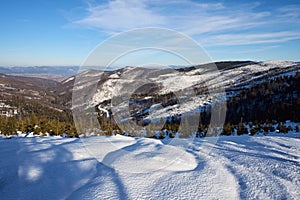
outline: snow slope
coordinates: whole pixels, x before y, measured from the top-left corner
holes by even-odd
[[[231,97],[238,96],[240,91],[245,88],[249,88],[267,81],[273,80],[277,77],[294,75],[300,71],[300,66],[298,63],[285,61],[268,61],[264,62],[254,62],[234,64],[230,62],[220,64],[220,70],[217,70],[217,66],[213,64],[209,65],[201,65],[189,68],[179,70],[169,69],[153,69],[128,67],[118,70],[108,72],[98,71],[88,71],[77,74],[73,94],[73,108],[80,108],[78,112],[80,116],[84,111],[87,115],[90,110],[94,111],[95,106],[100,106],[100,113],[110,111],[117,121],[123,121],[130,120],[136,116],[142,116],[143,120],[155,120],[172,116],[176,116],[191,112],[198,111],[217,102],[223,102]],[[173,93],[176,98],[178,105],[162,106],[156,108],[152,113],[146,112],[153,105],[149,99],[156,98],[161,100],[166,99],[162,96]],[[137,100],[132,101],[134,95],[140,93],[141,98],[145,94],[145,101]],[[128,110],[129,104],[138,107],[136,110]],[[124,117],[124,113],[130,113]],[[208,93],[205,92],[207,88]]]
[[[44,137],[0,139],[0,189],[1,199],[118,199],[300,199],[300,133],[286,135],[280,134],[269,136],[241,136],[219,137],[218,140],[207,138],[190,141],[186,139],[179,139],[175,141],[125,137],[120,135],[109,137],[94,137],[79,139],[70,139],[55,137]]]

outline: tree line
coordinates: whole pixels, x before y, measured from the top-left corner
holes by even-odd
[[[51,135],[61,135],[63,134],[76,137],[78,136],[73,120],[71,110],[61,110],[48,105],[43,104],[37,101],[29,100],[23,98],[19,96],[14,96],[10,98],[2,97],[3,101],[6,104],[11,106],[17,108],[18,114],[11,117],[0,116],[0,130],[2,135],[14,135],[19,132],[26,133],[34,132],[32,133],[39,135],[44,135],[47,133]]]

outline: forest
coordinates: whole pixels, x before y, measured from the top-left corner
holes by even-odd
[[[71,137],[78,137],[78,135],[72,118],[72,114],[70,110],[62,110],[56,109],[40,103],[37,101],[31,101],[27,100],[22,97],[18,96],[14,96],[10,98],[5,97],[5,103],[9,105],[17,108],[18,114],[11,117],[0,116],[0,129],[2,135],[14,135],[20,132],[24,133],[28,133],[32,132],[37,135],[46,135],[47,132],[50,135],[67,135]],[[1,98],[4,99],[4,97]]]

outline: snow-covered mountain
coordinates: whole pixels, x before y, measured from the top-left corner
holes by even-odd
[[[66,113],[69,117],[72,109],[74,118],[88,118],[93,115],[96,125],[102,127],[103,123],[112,125],[116,123],[131,122],[144,126],[151,122],[175,124],[180,122],[182,116],[200,113],[202,122],[207,125],[213,109],[218,105],[217,115],[222,111],[226,117],[222,121],[236,124],[242,121],[252,121],[273,120],[282,121],[287,120],[300,121],[300,115],[294,111],[300,108],[299,91],[300,64],[295,62],[278,61],[255,62],[251,61],[227,61],[175,69],[171,68],[158,69],[150,68],[141,68],[130,66],[112,71],[94,70],[83,70],[79,74],[66,78],[62,81],[48,80],[40,78],[16,76],[4,74],[0,75],[1,104],[15,109],[1,111],[8,113],[30,113],[34,110],[39,115],[48,115],[48,113]],[[68,117],[67,121],[73,120]]]
[[[147,120],[153,120],[163,118],[168,118],[194,112],[201,112],[219,102],[225,102],[241,96],[241,92],[246,93],[251,93],[245,90],[259,90],[260,85],[274,81],[283,77],[295,77],[300,71],[300,63],[284,61],[269,61],[263,62],[241,61],[234,61],[232,62],[221,62],[176,69],[153,69],[129,67],[113,71],[86,71],[80,74],[76,77],[73,95],[73,108],[78,109],[84,112],[90,109],[99,113],[100,117],[107,117],[109,112],[115,117],[115,120],[134,120],[137,122],[147,123]],[[296,101],[300,94],[295,90],[294,98]],[[287,87],[288,83],[278,83],[282,85]],[[275,99],[280,97],[273,94]],[[299,84],[295,80],[292,84]],[[279,91],[277,95],[283,95]],[[279,102],[284,99],[278,99]]]

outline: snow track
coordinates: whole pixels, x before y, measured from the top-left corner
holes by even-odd
[[[239,195],[240,199],[299,199],[300,195],[299,190],[298,191],[300,176],[300,165],[298,160],[299,156],[295,156],[295,152],[290,150],[290,146],[285,145],[287,138],[277,137],[271,137],[259,138],[255,137],[242,140],[238,137],[232,137],[230,143],[227,141],[219,141],[216,145],[214,151],[216,159],[224,163],[226,167],[235,177],[239,186]],[[295,144],[299,147],[299,139],[289,138],[287,139]]]
[[[120,136],[108,137],[93,137],[85,139],[39,138],[24,138],[0,139],[0,187],[1,199],[153,199],[300,199],[300,133],[295,134],[260,137],[241,136],[237,137],[220,137],[216,143],[209,143],[206,138],[196,140],[191,143],[184,139],[181,146],[159,140],[140,138],[132,138]]]

